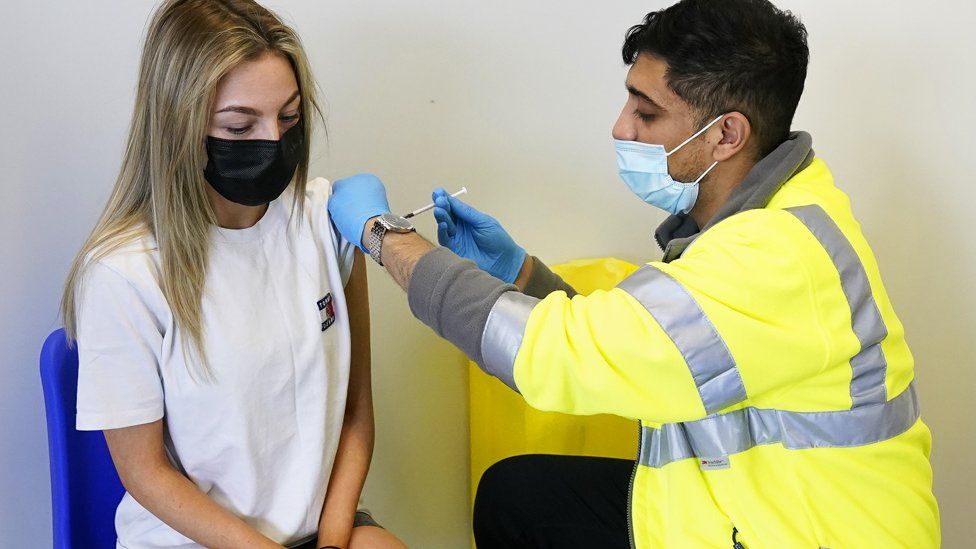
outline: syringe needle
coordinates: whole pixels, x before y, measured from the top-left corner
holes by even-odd
[[[435,207],[435,203],[430,204],[403,216],[405,218],[410,218],[423,213],[432,209]],[[465,186],[458,191],[450,196],[457,197],[468,192]]]

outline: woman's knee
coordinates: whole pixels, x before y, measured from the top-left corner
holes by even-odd
[[[406,545],[390,532],[380,527],[374,526],[361,526],[353,528],[350,542],[349,549],[406,549]]]

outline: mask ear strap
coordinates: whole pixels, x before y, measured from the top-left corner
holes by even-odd
[[[718,163],[718,161],[715,161],[700,177],[695,180],[692,184],[698,184]]]
[[[670,151],[665,153],[666,156],[669,156],[699,136],[707,130],[719,120],[723,118],[726,115],[720,115],[690,137]]]

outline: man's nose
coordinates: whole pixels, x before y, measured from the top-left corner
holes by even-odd
[[[637,141],[637,130],[635,121],[633,116],[629,116],[626,105],[622,110],[612,129],[612,135],[614,139],[625,141]]]

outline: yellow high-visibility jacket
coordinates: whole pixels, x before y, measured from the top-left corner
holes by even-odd
[[[778,189],[765,206],[732,215],[704,231],[676,260],[647,264],[614,289],[571,298],[557,291],[540,300],[511,290],[501,294],[490,311],[480,346],[483,367],[516,390],[537,409],[583,415],[609,413],[641,420],[640,442],[629,504],[632,544],[639,548],[731,548],[733,532],[746,549],[936,547],[940,541],[938,510],[931,490],[930,431],[920,419],[913,382],[913,359],[881,280],[876,261],[852,213],[847,196],[835,187],[827,165],[816,158]]]

